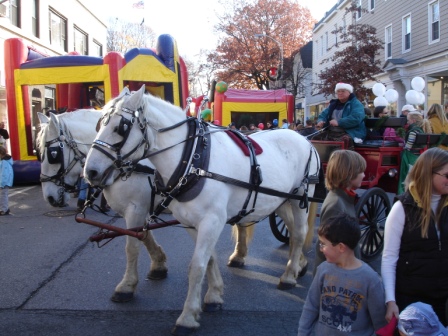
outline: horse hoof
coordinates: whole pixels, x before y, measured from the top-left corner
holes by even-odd
[[[113,296],[111,298],[112,301],[115,302],[121,303],[128,302],[132,300],[134,295],[133,292],[126,293],[120,292],[114,292]]]
[[[222,309],[222,303],[204,303],[202,308],[203,312],[214,312],[221,311]]]
[[[278,289],[281,290],[289,290],[296,287],[296,284],[280,282],[279,283],[277,286]]]
[[[175,325],[171,331],[172,336],[173,335],[180,336],[184,336],[192,334],[196,329],[197,328],[186,327],[178,325]]]
[[[302,277],[307,273],[308,265],[307,263],[302,269],[299,274],[298,277]]]
[[[229,260],[227,264],[228,268],[229,267],[241,268],[244,267],[244,262],[240,261],[233,260]]]
[[[151,270],[148,274],[146,279],[149,280],[161,280],[167,278],[167,270]]]

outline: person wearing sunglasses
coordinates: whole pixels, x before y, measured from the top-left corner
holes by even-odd
[[[385,289],[387,309],[386,318],[389,322],[394,315],[399,320],[399,312],[412,303],[421,302],[431,305],[442,323],[447,325],[446,304],[448,297],[448,152],[439,148],[431,148],[419,156],[409,173],[405,181],[405,193],[399,195],[386,219],[384,235],[384,248],[382,258],[381,272]]]

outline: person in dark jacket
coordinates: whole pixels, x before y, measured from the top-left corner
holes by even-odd
[[[303,136],[307,136],[312,134],[316,132],[313,121],[311,119],[307,119],[309,120],[306,120],[306,127],[299,131],[299,135],[300,134]]]
[[[353,93],[353,86],[346,83],[337,83],[335,87],[335,91],[337,98],[330,101],[329,105],[319,116],[317,120],[316,126],[320,128],[328,126],[328,129],[312,138],[315,140],[327,140],[344,141],[346,149],[354,149],[354,141],[361,141],[365,139],[366,135],[366,127],[364,123],[365,116],[364,107],[361,102],[357,99]]]
[[[384,243],[381,272],[385,289],[387,309],[386,318],[389,322],[393,316],[399,319],[399,312],[412,303],[423,302],[432,306],[443,324],[447,325],[446,310],[446,304],[448,297],[448,152],[439,148],[431,148],[419,156],[406,178],[404,194],[400,195],[389,213],[385,224]]]
[[[357,195],[355,190],[361,187],[361,184],[365,176],[364,172],[366,168],[366,161],[360,154],[354,151],[346,150],[336,150],[331,155],[327,167],[325,177],[325,186],[328,192],[321,207],[320,216],[320,221],[325,222],[330,218],[342,213],[356,218],[355,204],[357,200]],[[313,275],[315,275],[318,267],[326,258],[316,243],[315,251],[316,251]],[[356,257],[360,258],[360,250],[358,246],[355,250]]]

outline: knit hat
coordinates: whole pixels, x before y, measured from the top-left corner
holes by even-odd
[[[353,86],[349,84],[345,83],[337,83],[335,88],[335,92],[338,92],[336,91],[343,89],[341,90],[346,90],[350,92],[351,93],[353,93]]]
[[[430,305],[420,302],[416,302],[406,307],[399,315],[398,328],[404,335],[414,335],[437,336],[448,336],[448,330],[442,325],[433,309]]]
[[[416,111],[416,110],[413,105],[407,104],[409,105],[405,105],[402,107],[402,111],[407,111],[411,112]]]

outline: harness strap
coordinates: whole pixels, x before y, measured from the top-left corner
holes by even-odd
[[[252,185],[258,186],[262,183],[262,179],[260,167],[257,161],[255,151],[252,142],[245,136],[239,132],[234,130],[229,130],[241,139],[248,148],[249,154],[249,158],[251,166],[250,172],[250,176],[249,180]],[[258,192],[259,191],[255,190],[255,194],[251,210],[247,211],[247,207],[249,202],[252,195],[253,190],[249,189],[247,196],[242,208],[238,214],[230,219],[228,223],[233,225],[234,224],[240,222],[240,220],[251,213],[255,211],[255,205],[257,200]]]

